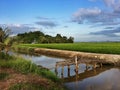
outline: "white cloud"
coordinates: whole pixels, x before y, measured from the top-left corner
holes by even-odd
[[[110,7],[116,12],[120,12],[120,0],[104,0],[105,4],[109,7]]]
[[[77,12],[76,11],[73,15],[72,21],[74,22],[83,23],[84,20],[87,20],[97,16],[101,13],[101,10],[99,8],[95,7],[93,8],[80,8]]]
[[[116,0],[104,0],[104,2],[105,2],[108,7],[109,5],[109,7],[114,5],[114,1]]]
[[[0,26],[5,27],[6,27],[10,28],[13,35],[15,35],[19,33],[22,33],[31,31],[42,30],[40,29],[35,27],[29,24],[0,24]]]

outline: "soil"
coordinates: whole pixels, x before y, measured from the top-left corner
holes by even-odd
[[[44,78],[37,75],[29,74],[22,74],[12,69],[6,68],[0,68],[0,73],[7,73],[10,75],[3,80],[0,80],[0,90],[9,90],[10,86],[11,86],[18,83],[30,83],[40,85],[44,87],[49,88],[51,84],[52,83],[48,80]]]

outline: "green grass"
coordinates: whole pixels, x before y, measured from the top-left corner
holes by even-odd
[[[5,52],[0,52],[0,59],[5,60],[13,59],[13,57],[9,55],[4,53]]]
[[[8,73],[0,73],[0,80],[2,80],[6,79],[9,75]]]
[[[67,50],[73,51],[88,52],[96,53],[111,54],[120,54],[120,42],[88,42],[84,43],[76,43],[62,44],[22,44],[17,46],[20,50],[21,46],[22,48],[30,50],[33,50],[33,48],[47,48],[52,49]]]
[[[24,74],[26,74],[31,73],[36,74],[49,79],[55,82],[59,82],[61,81],[57,78],[59,77],[55,77],[57,76],[50,71],[41,67],[42,68],[38,67],[35,63],[34,65],[31,61],[26,60],[22,58],[16,58],[16,60],[7,60],[9,61],[1,60],[0,63],[0,67],[3,68],[11,68],[15,70]]]
[[[18,72],[26,75],[29,74],[33,74],[39,76],[40,76],[47,79],[47,81],[51,83],[50,87],[51,85],[50,89],[47,89],[50,90],[65,90],[63,86],[62,85],[61,80],[53,73],[47,69],[46,69],[42,67],[43,66],[39,67],[35,64],[28,60],[23,59],[23,58],[11,56],[8,55],[0,52],[0,55],[2,59],[0,59],[0,69],[9,68],[14,70]],[[44,86],[39,86],[39,84],[36,85],[31,82],[32,83],[17,83],[9,88],[11,89],[10,90],[48,90],[46,89],[46,87]],[[0,76],[0,80],[2,80],[6,79],[7,75],[8,76],[10,75],[6,73],[2,73],[1,71]],[[11,57],[9,59],[7,58],[9,60],[5,60],[5,56]],[[55,85],[52,85],[53,84]]]

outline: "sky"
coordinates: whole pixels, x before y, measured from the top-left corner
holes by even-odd
[[[32,31],[41,31],[47,34],[54,36],[58,33],[64,36],[70,37],[70,36],[74,37],[74,41],[77,42],[99,41],[120,41],[120,0],[0,0],[0,26],[3,27],[8,27],[11,29],[12,35],[17,35],[15,34],[22,33]]]

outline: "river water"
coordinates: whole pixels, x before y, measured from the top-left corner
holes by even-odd
[[[73,65],[70,66],[70,70],[69,71],[67,66],[65,66],[63,70],[62,67],[57,67],[59,68],[55,69],[56,62],[64,61],[66,59],[60,58],[50,57],[42,55],[36,56],[32,55],[22,54],[12,53],[12,54],[23,57],[30,60],[34,63],[38,65],[40,65],[49,69],[53,72],[60,78],[64,81],[64,85],[70,90],[120,90],[120,68],[118,67],[110,67],[110,66],[99,68],[93,70],[92,68],[89,68],[89,70],[86,70],[86,65],[84,64],[79,64],[79,70],[76,74],[75,70],[75,66]]]

